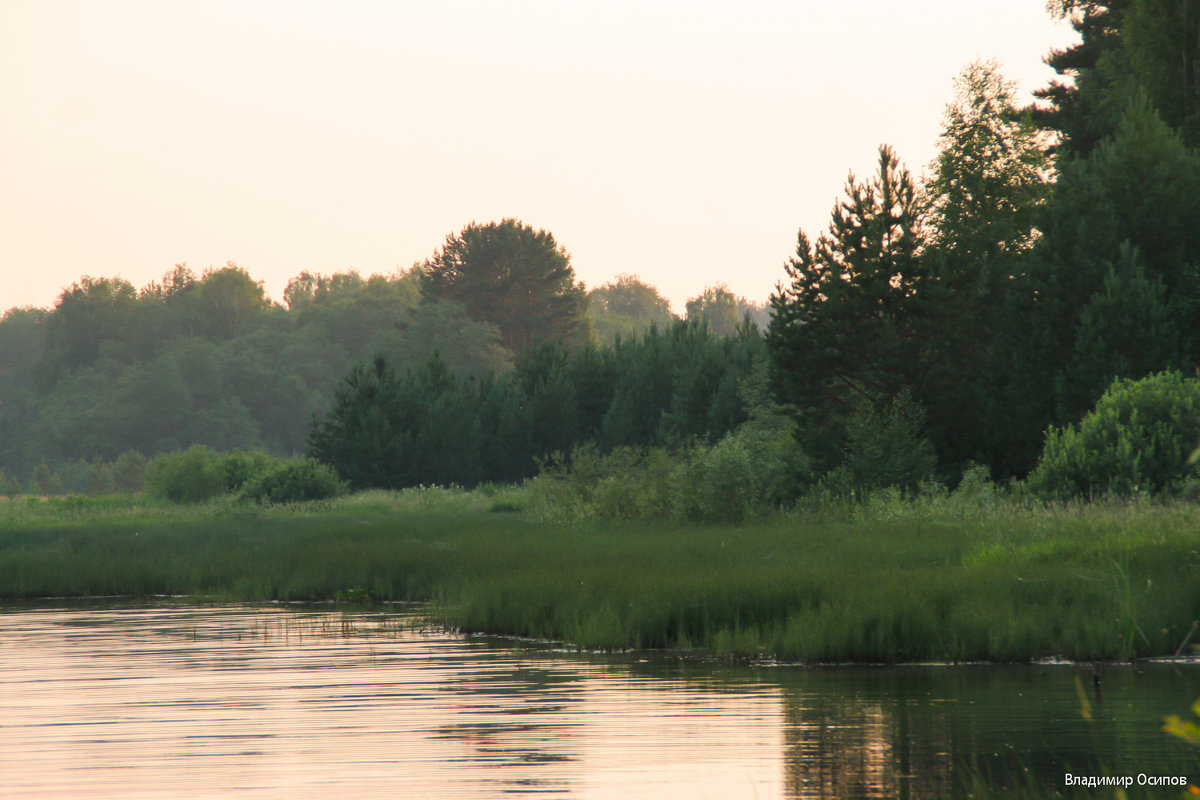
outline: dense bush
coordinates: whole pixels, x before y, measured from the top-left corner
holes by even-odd
[[[788,437],[746,426],[710,447],[646,448],[620,447],[603,456],[594,445],[579,446],[566,458],[553,458],[529,484],[530,510],[536,516],[547,520],[662,518],[672,517],[695,522],[737,522],[778,505],[790,467],[795,443]]]
[[[261,451],[237,451],[225,455],[222,459],[222,466],[225,478],[226,489],[231,492],[239,491],[256,479],[278,469],[283,464],[282,460]]]
[[[13,496],[21,493],[21,486],[19,481],[14,477],[8,474],[7,470],[0,468],[0,496]]]
[[[922,434],[925,421],[925,411],[905,389],[890,403],[882,407],[865,404],[848,420],[846,431],[847,437],[842,465],[827,478],[827,484],[842,486],[855,490],[889,488],[912,492],[923,483],[933,480],[937,460],[932,445]]]
[[[265,504],[276,504],[328,499],[343,494],[346,489],[345,484],[339,480],[332,469],[312,459],[307,458],[281,464],[247,483],[242,494],[244,498]]]
[[[1042,495],[1058,497],[1112,495],[1127,496],[1142,492],[1157,494],[1179,491],[1195,471],[1188,459],[1200,441],[1200,377],[1185,377],[1179,372],[1162,372],[1140,380],[1117,379],[1079,424],[1049,430],[1041,460],[1027,481],[1030,489]]]
[[[224,454],[216,452],[202,445],[195,445],[184,451],[177,451],[159,455],[145,466],[145,490],[149,495],[181,503],[201,502],[225,494],[236,493],[263,477],[280,469],[285,463],[281,459],[259,451],[238,451]],[[131,472],[136,464],[126,464]]]
[[[225,493],[228,488],[223,456],[202,445],[194,445],[186,450],[167,453],[155,457],[146,468],[145,489],[148,494],[179,503],[193,503],[207,500]]]
[[[544,463],[540,474],[530,482],[530,510],[538,518],[555,521],[590,518],[649,518],[670,516],[673,478],[683,456],[663,448],[620,447],[603,456],[593,444],[576,446],[569,458],[556,456]]]
[[[135,450],[127,450],[119,456],[112,464],[112,474],[114,489],[119,492],[135,493],[143,489],[148,461],[144,455]]]
[[[788,459],[794,444],[790,436],[771,436],[761,432],[747,429],[728,435],[712,448],[698,448],[675,476],[674,511],[680,518],[690,521],[737,522],[770,507],[780,494],[781,484],[787,473]]]

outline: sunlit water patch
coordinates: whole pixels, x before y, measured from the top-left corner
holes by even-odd
[[[783,709],[780,689],[759,683],[716,691],[702,681],[660,680],[598,665],[413,629],[392,617],[252,609],[32,610],[0,616],[0,797],[491,797],[519,792],[549,796],[665,796],[667,788],[693,797],[782,796]]]
[[[407,615],[219,607],[9,609],[0,618],[0,797],[289,797],[616,797],[759,798],[951,796],[970,783],[1060,789],[1063,773],[1196,774],[1193,755],[1160,731],[1162,713],[1183,713],[1200,692],[1200,675],[1192,666],[1106,667],[1098,694],[1086,672],[1076,667],[839,669],[763,668],[570,654],[533,646],[422,630]]]

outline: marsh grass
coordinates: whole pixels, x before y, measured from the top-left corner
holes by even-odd
[[[918,501],[884,494],[852,505],[811,508],[740,524],[688,524],[664,520],[540,522],[521,512],[522,496],[516,488],[486,487],[472,491],[431,488],[367,493],[310,504],[269,508],[217,501],[184,508],[124,497],[98,501],[20,500],[0,502],[0,596],[7,598],[96,595],[177,595],[238,601],[323,600],[354,596],[380,601],[424,601],[437,622],[455,629],[565,641],[586,649],[660,648],[735,658],[770,658],[806,662],[1018,661],[1038,658],[1125,659],[1173,654],[1200,615],[1200,511],[1192,505],[1139,503],[1047,506],[1012,498],[956,499],[953,493]]]

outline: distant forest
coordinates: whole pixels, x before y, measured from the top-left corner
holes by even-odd
[[[663,332],[680,321],[654,287],[629,274],[586,292],[575,280],[563,252],[548,234],[509,220],[493,225],[473,225],[449,239],[437,256],[444,261],[471,231],[499,231],[517,246],[530,239],[529,255],[560,260],[565,287],[579,296],[556,327],[535,333],[522,328],[548,319],[547,296],[534,299],[544,305],[501,316],[497,310],[513,309],[512,286],[529,287],[531,276],[511,275],[505,287],[434,285],[429,276],[439,273],[432,261],[392,275],[300,273],[287,284],[282,304],[272,302],[247,270],[234,264],[197,273],[181,264],[157,281],[139,289],[121,279],[84,277],[63,291],[52,309],[12,308],[0,318],[0,465],[10,481],[25,486],[37,466],[45,461],[79,491],[87,491],[87,464],[115,460],[130,450],[146,457],[200,443],[218,451],[259,449],[283,455],[304,453],[313,416],[329,409],[334,390],[353,365],[383,355],[395,372],[415,371],[435,357],[452,374],[478,379],[509,373],[533,341],[565,341],[573,349],[602,350],[654,328]],[[720,337],[733,336],[746,318],[765,330],[767,308],[735,296],[723,286],[711,286],[686,304],[686,319]]]
[[[629,275],[589,291],[576,281],[568,258],[551,234],[512,219],[465,226],[423,263],[393,276],[298,274],[278,305],[246,271],[233,265],[196,274],[181,265],[140,291],[120,279],[86,277],[64,291],[54,309],[11,309],[0,321],[0,463],[11,486],[27,486],[42,463],[82,476],[91,462],[146,456],[191,445],[307,454],[333,466],[355,487],[519,479],[574,448],[712,446],[749,425],[787,421],[789,479],[794,485],[917,486],[928,480],[950,483],[977,466],[999,479],[1029,475],[1049,440],[1062,441],[1116,380],[1197,371],[1200,350],[1200,0],[1057,1],[1049,5],[1080,34],[1080,43],[1046,56],[1060,76],[1023,107],[993,62],[968,64],[946,109],[936,159],[919,180],[883,145],[873,175],[849,179],[823,233],[801,233],[767,309],[712,286],[687,304],[685,319],[676,319],[656,289]],[[1148,420],[1189,433],[1197,412],[1167,395],[1104,413],[1133,470],[1141,457],[1128,432]]]

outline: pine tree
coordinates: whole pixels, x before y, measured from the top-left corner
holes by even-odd
[[[905,387],[921,383],[919,356],[924,297],[930,281],[920,258],[922,205],[909,171],[900,166],[891,148],[880,148],[878,172],[870,181],[860,182],[851,175],[846,186],[846,198],[834,206],[829,228],[813,246],[801,230],[795,257],[784,266],[789,282],[771,296],[773,315],[766,339],[771,357],[771,379],[777,399],[795,409],[809,453],[829,469],[840,459],[844,418],[863,402],[888,403]]]
[[[423,266],[422,291],[427,298],[450,300],[462,304],[473,319],[494,324],[500,329],[504,345],[512,351],[519,351],[539,342],[559,339],[576,346],[587,338],[586,311],[587,297],[583,285],[576,282],[569,256],[549,232],[535,229],[515,219],[506,219],[498,223],[468,225],[458,234],[448,236],[443,246]]]
[[[405,466],[412,449],[411,418],[405,419],[402,385],[383,355],[377,355],[371,362],[354,365],[336,391],[331,408],[323,418],[314,416],[308,440],[308,455],[330,466],[355,489],[372,488],[395,488],[405,483]]]

